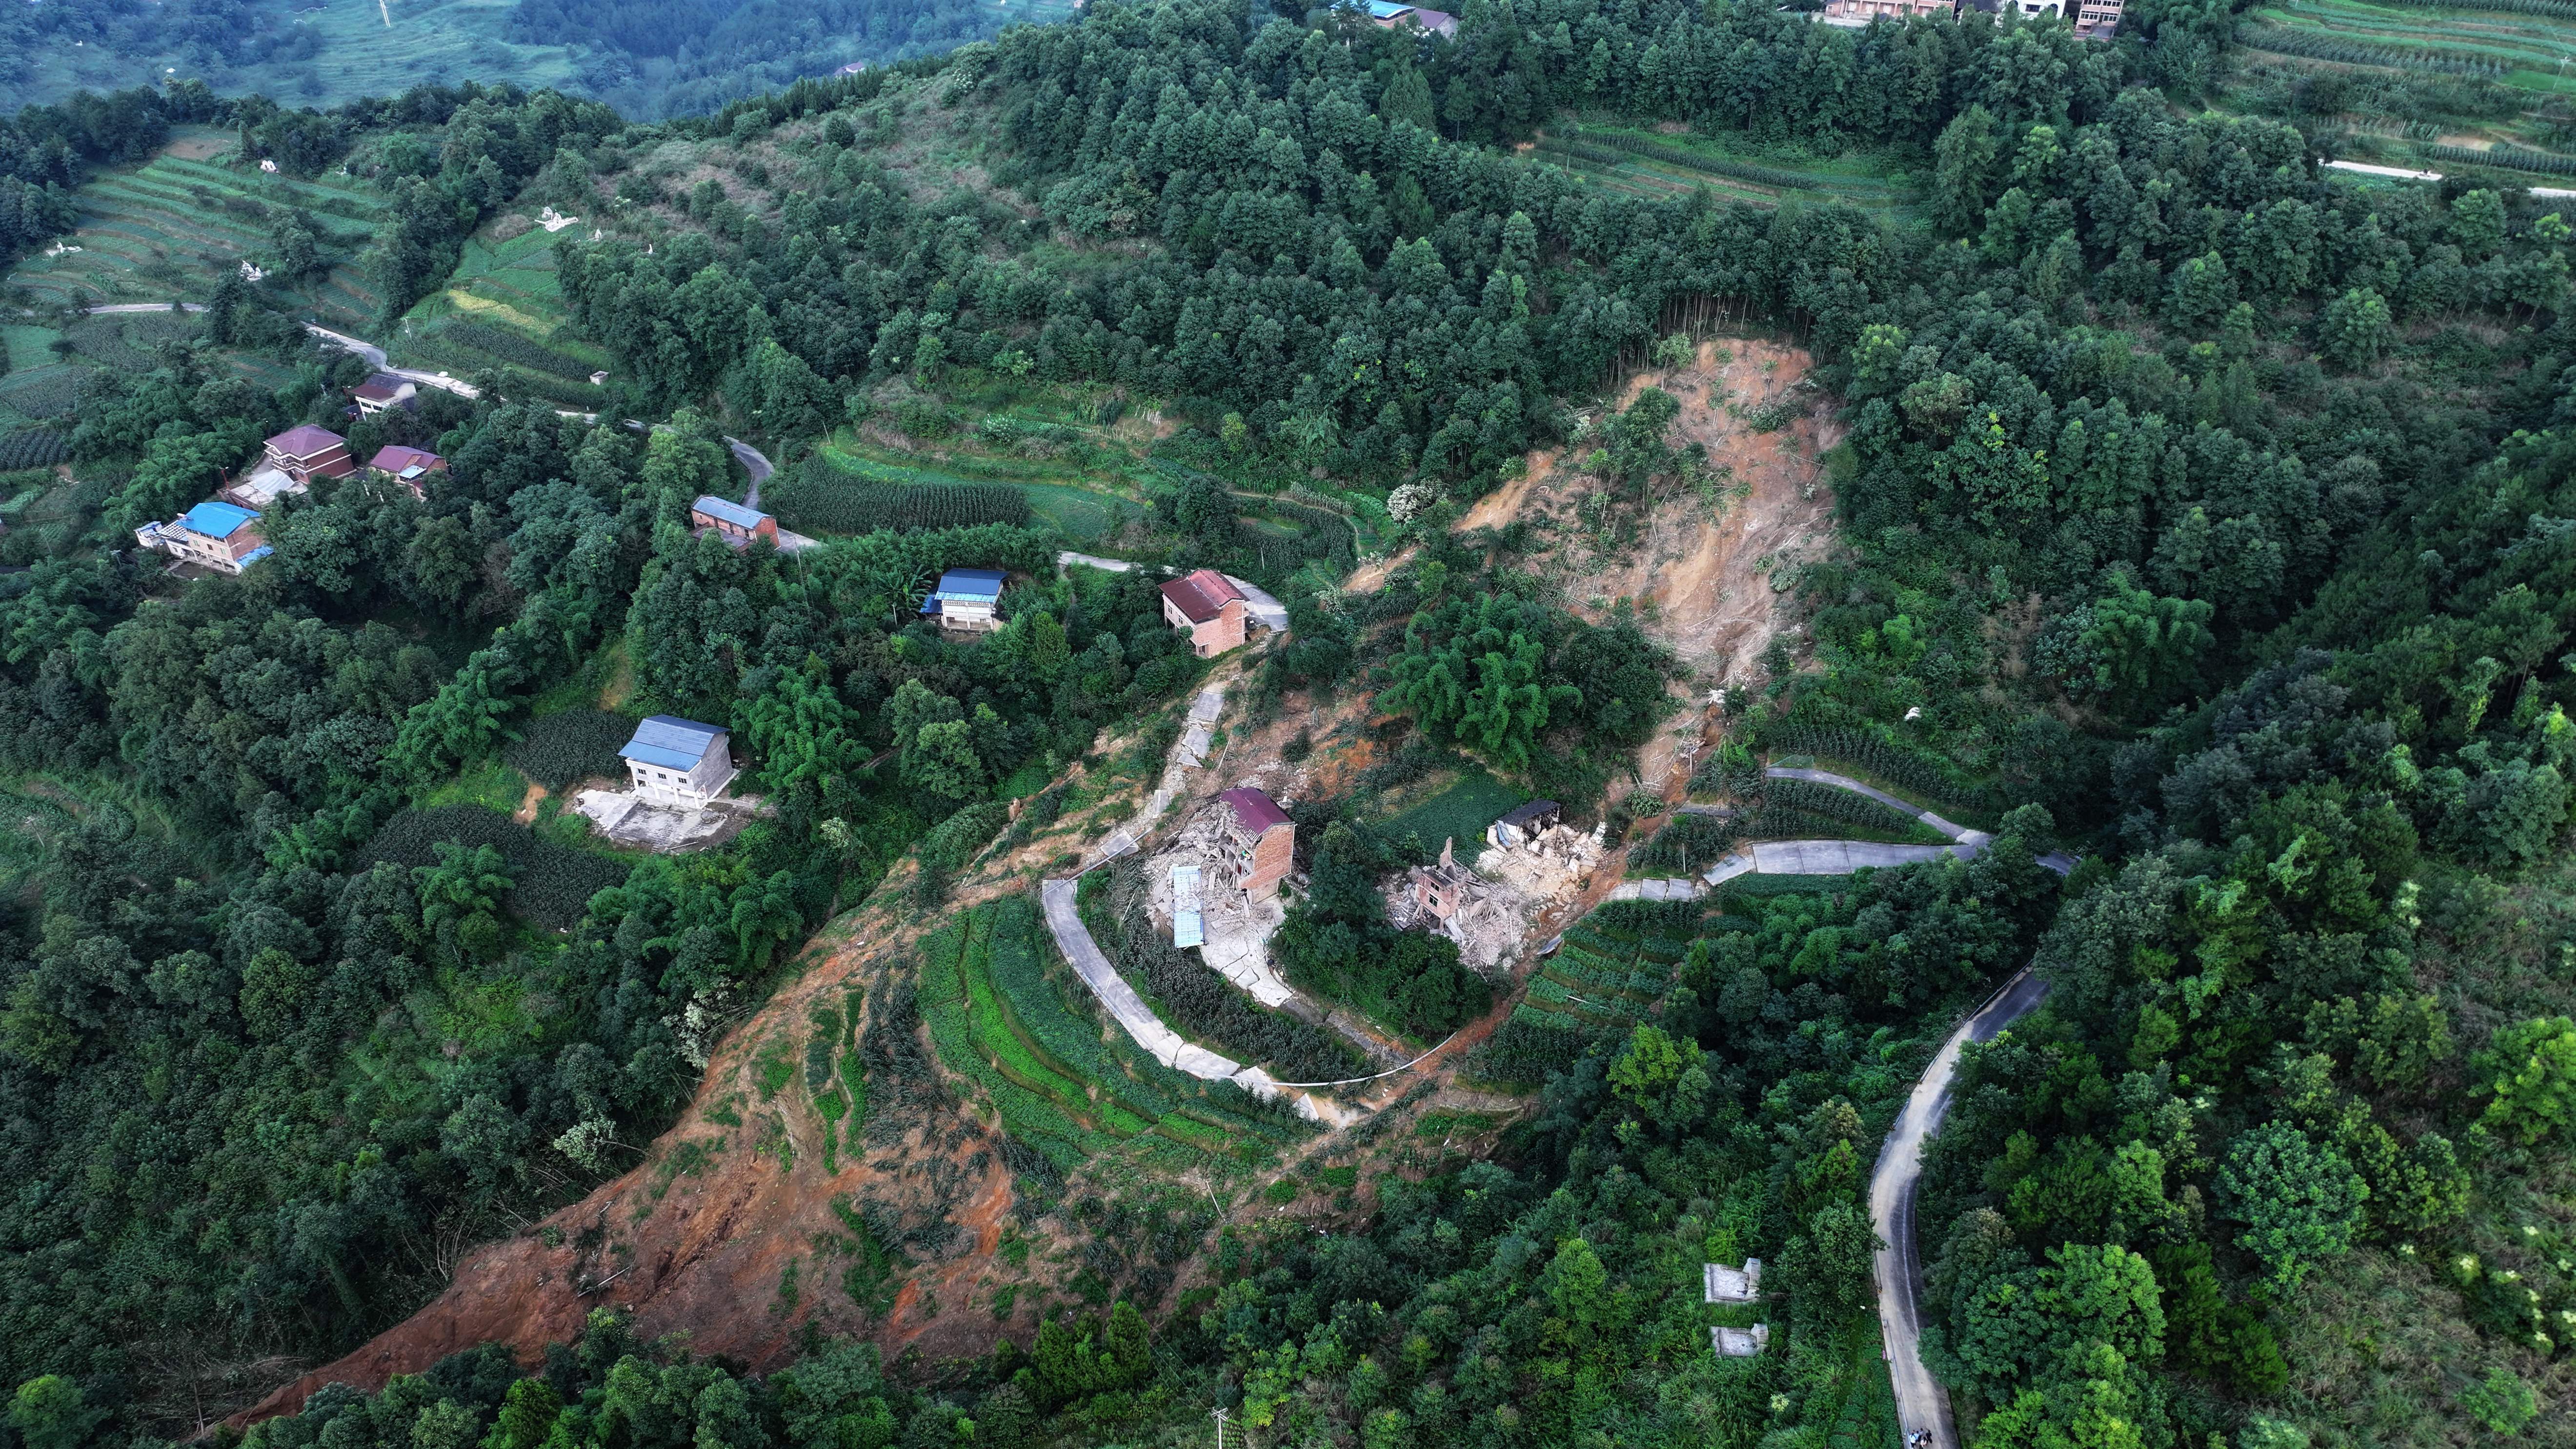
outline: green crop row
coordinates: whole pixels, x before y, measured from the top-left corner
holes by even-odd
[[[2512,68],[2499,61],[2455,51],[2380,46],[2347,40],[2333,35],[2286,27],[2247,25],[2236,31],[2236,43],[2252,49],[2338,64],[2412,70],[2499,79]]]
[[[2427,158],[2450,163],[2490,166],[2554,176],[2576,176],[2576,158],[2531,150],[2509,145],[2500,145],[2484,150],[2454,145],[2437,144],[2424,147]]]
[[[1825,192],[1877,199],[1888,199],[1894,188],[1884,182],[1800,172],[1732,158],[1716,156],[1622,132],[1585,130],[1569,124],[1563,138],[1541,138],[1540,147],[1550,149],[1551,139],[1564,148],[1585,147],[1599,154],[1607,147],[1609,165],[1625,158],[1620,153],[1723,178],[1744,181],[1758,185]]]

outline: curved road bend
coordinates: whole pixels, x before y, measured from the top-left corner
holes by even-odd
[[[2044,1000],[2050,986],[2025,966],[1947,1039],[1917,1084],[1886,1139],[1870,1181],[1869,1200],[1873,1227],[1883,1245],[1873,1259],[1881,1324],[1902,1433],[1926,1432],[1926,1449],[1957,1449],[1957,1436],[1946,1391],[1928,1372],[1919,1351],[1921,1262],[1914,1210],[1926,1142],[1938,1131],[1949,1104],[1953,1079],[1966,1043],[1989,1041]]]

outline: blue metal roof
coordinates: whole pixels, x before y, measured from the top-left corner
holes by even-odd
[[[946,570],[941,576],[936,592],[939,597],[953,597],[962,600],[997,598],[1007,576],[1004,570],[981,568]]]
[[[245,567],[252,563],[273,555],[275,551],[273,546],[263,544],[244,555],[237,561],[240,566]]]
[[[712,495],[701,495],[692,503],[693,510],[747,530],[754,530],[768,515],[746,506]]]
[[[1003,570],[983,568],[947,570],[942,574],[937,587],[925,600],[919,612],[925,615],[942,614],[941,604],[943,600],[989,605],[997,601],[1007,575]]]
[[[258,519],[259,514],[228,503],[210,500],[192,507],[179,521],[190,530],[211,538],[223,539]]]
[[[1391,0],[1369,0],[1368,8],[1372,16],[1377,19],[1389,19],[1406,13],[1418,7],[1410,5],[1391,3]]]
[[[639,723],[632,739],[619,751],[622,757],[663,768],[687,771],[695,768],[727,731],[723,728],[677,717],[656,715]]]

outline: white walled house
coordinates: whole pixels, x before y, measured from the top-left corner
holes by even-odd
[[[729,732],[721,727],[659,714],[643,720],[620,753],[628,765],[637,795],[647,803],[686,808],[700,808],[721,796],[737,775],[729,754]]]

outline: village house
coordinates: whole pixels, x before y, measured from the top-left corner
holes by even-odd
[[[1955,17],[1973,11],[1994,14],[2009,6],[2024,20],[2063,13],[2072,23],[2077,39],[2107,40],[2116,29],[2122,12],[2122,0],[2051,0],[1830,0],[1814,17],[1825,24],[1857,30],[1882,17],[1899,22],[1912,17]]]
[[[744,505],[711,495],[700,495],[691,504],[692,528],[702,534],[712,532],[736,549],[746,549],[754,538],[763,539],[775,546],[778,540],[776,524],[772,516]]]
[[[1459,25],[1458,20],[1450,13],[1409,5],[1395,3],[1391,0],[1368,0],[1368,10],[1373,23],[1382,28],[1414,28],[1448,38],[1454,38]]]
[[[729,733],[725,728],[671,716],[656,715],[643,720],[619,754],[628,764],[637,795],[648,803],[693,809],[702,807],[722,796],[737,775],[729,753]]]
[[[1264,790],[1246,785],[1222,792],[1217,799],[1227,807],[1226,837],[1235,854],[1237,885],[1251,899],[1264,900],[1276,897],[1278,885],[1293,869],[1295,827],[1286,814]]]
[[[402,483],[418,498],[425,498],[425,480],[431,474],[446,471],[447,464],[441,455],[411,446],[395,444],[382,447],[367,464],[371,469]]]
[[[1223,575],[1204,567],[1182,578],[1161,585],[1167,623],[1190,634],[1194,654],[1206,659],[1230,650],[1244,643],[1247,602],[1244,593]]]
[[[135,530],[138,545],[170,554],[184,562],[193,563],[227,574],[236,574],[273,551],[266,543],[259,528],[259,514],[231,503],[210,500],[199,504],[169,523],[146,523]]]
[[[362,416],[373,416],[392,409],[416,411],[418,407],[418,389],[413,381],[379,371],[351,390],[351,396],[357,413]]]
[[[987,568],[961,568],[944,571],[935,588],[920,608],[921,615],[936,618],[943,629],[988,633],[1000,627],[998,604],[1007,576],[1003,570]]]
[[[303,424],[268,439],[264,451],[264,465],[279,472],[300,487],[309,485],[314,478],[342,478],[356,470],[343,436],[312,424]]]

